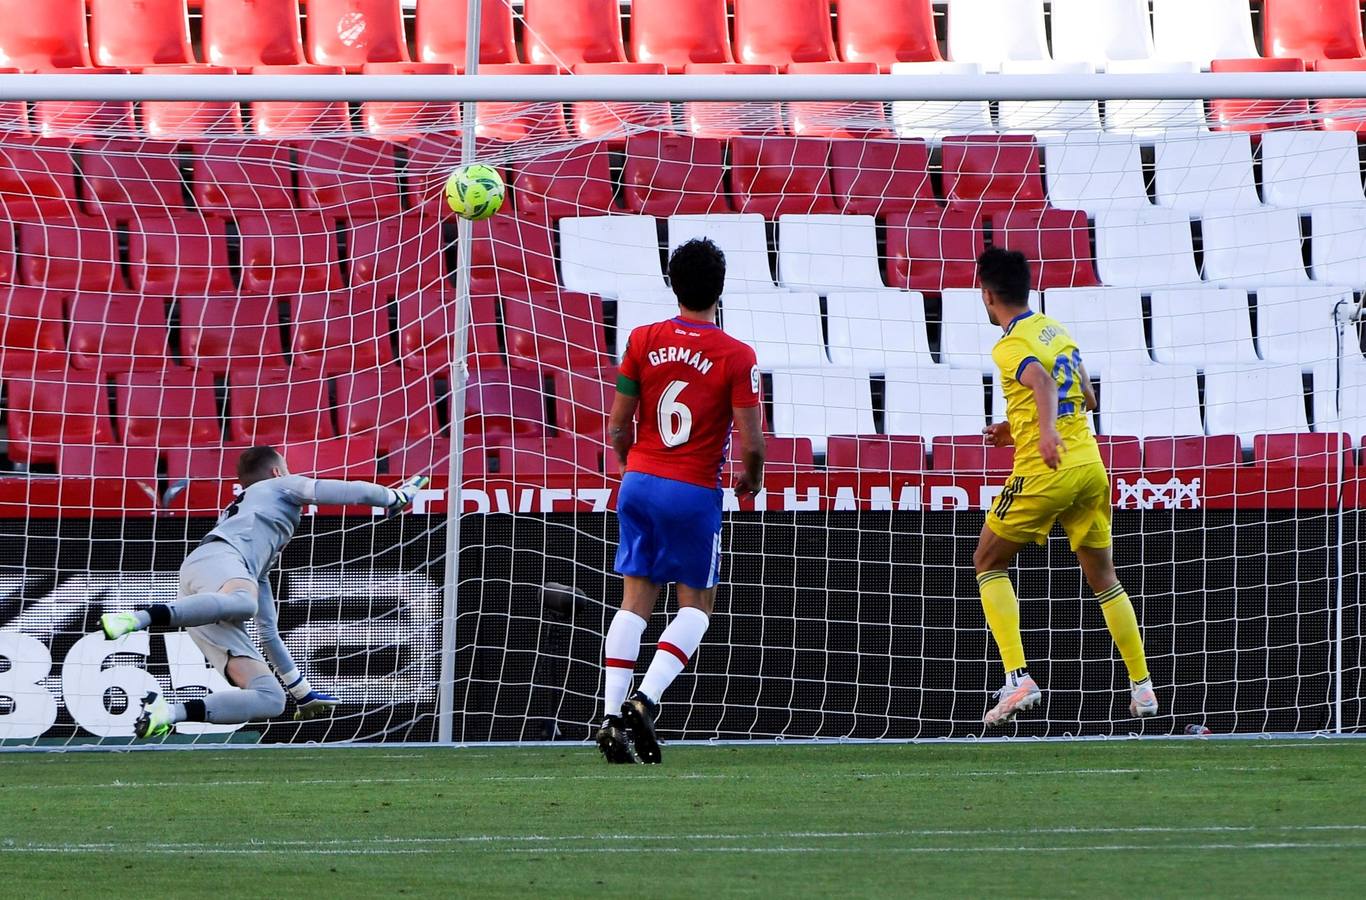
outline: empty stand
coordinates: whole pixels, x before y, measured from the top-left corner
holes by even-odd
[[[1311,265],[1314,279],[1320,283],[1343,285],[1366,285],[1366,259],[1360,251],[1366,243],[1366,209],[1355,206],[1335,206],[1314,209],[1311,218]]]
[[[1079,132],[1098,132],[1101,128],[1099,102],[1088,100],[1004,100],[999,102],[999,126],[1002,131],[1014,132],[1071,134]],[[1044,60],[1004,61],[1001,65],[1001,74],[1073,76],[1093,74],[1095,68],[1088,62],[1055,62]]]
[[[222,436],[215,403],[213,381],[208,372],[197,372],[181,367],[172,367],[153,371],[136,371],[117,375],[115,400],[118,429],[123,443],[131,447],[147,447],[165,450],[173,448],[211,447],[219,444]]]
[[[89,0],[89,27],[91,56],[94,65],[126,68],[134,70],[148,66],[167,64],[194,64],[196,60],[191,45],[186,0]]]
[[[995,129],[989,104],[985,101],[959,100],[942,101],[894,101],[891,106],[893,126],[898,136],[923,139],[938,142],[946,136],[979,133],[992,133]],[[985,70],[978,62],[927,62],[895,63],[891,74],[931,76],[939,74],[964,75],[979,75]]]
[[[787,128],[794,136],[808,138],[858,139],[867,138],[885,139],[891,137],[883,103],[876,101],[792,101],[787,104]],[[829,76],[852,75],[878,75],[877,65],[871,63],[839,62],[793,62],[786,67],[788,74]],[[831,95],[838,97],[840,88],[832,82]]]
[[[1050,204],[1063,209],[1079,209],[1094,214],[1114,208],[1151,209],[1145,186],[1140,144],[1131,138],[1117,135],[1098,135],[1084,132],[1064,135],[1047,140],[1044,146],[1046,187]]]
[[[298,65],[305,62],[301,33],[298,4],[293,0],[201,0],[203,50],[206,62],[214,65],[248,68],[263,65]]]
[[[456,128],[460,120],[460,105],[452,102],[390,101],[368,101],[361,105],[362,126],[366,133],[376,137],[405,141],[424,131]],[[388,63],[367,63],[362,68],[362,74],[387,75],[410,75],[427,76],[456,74],[456,67],[447,63],[425,62],[392,62]]]
[[[1275,130],[1261,136],[1262,190],[1268,205],[1295,208],[1339,204],[1366,205],[1363,195],[1357,141],[1354,133],[1334,132]]]
[[[822,327],[819,296],[811,293],[775,293],[748,294],[727,290],[722,304],[721,321],[727,333],[753,347],[761,369],[820,367],[828,364]]]
[[[1239,289],[1156,289],[1150,296],[1153,358],[1162,363],[1203,368],[1212,364],[1250,364],[1258,361],[1252,339],[1250,312],[1246,291]]]
[[[1148,59],[1154,52],[1147,0],[1051,0],[1051,23],[1052,57],[1059,62],[1084,62],[1102,70],[1113,60]]]
[[[378,220],[358,221],[351,226],[347,241],[350,281],[353,286],[374,285],[383,294],[400,296],[417,291],[439,289],[445,282],[445,244],[440,221],[425,215],[422,210],[413,210],[401,215]]]
[[[697,63],[733,63],[725,0],[633,0],[631,7],[631,55],[637,62],[660,63],[673,73],[682,72],[687,65]]]
[[[255,370],[234,368],[229,374],[228,408],[229,412],[229,439],[235,443],[276,446],[287,443],[308,442],[335,436],[327,383],[316,374],[292,376],[288,370]]]
[[[1302,252],[1299,215],[1294,209],[1258,209],[1207,215],[1202,221],[1204,254],[1203,269],[1207,280],[1224,284],[1254,286],[1270,284],[1289,285],[1308,283]]]
[[[551,369],[577,369],[583,367],[597,367],[607,364],[602,305],[598,297],[574,292],[556,292],[536,295],[526,298],[502,297],[502,309],[509,363],[515,366]]]
[[[572,119],[574,134],[586,140],[606,139],[615,148],[620,148],[626,140],[621,131],[647,128],[666,128],[672,125],[671,105],[666,102],[645,102],[641,103],[584,101],[573,104]],[[573,68],[573,74],[583,76],[606,75],[662,75],[667,73],[663,64],[651,63],[610,62],[606,63],[580,63]]]
[[[296,142],[298,163],[299,194],[302,207],[320,210],[324,217],[354,219],[379,218],[397,214],[401,209],[398,180],[392,144],[368,138],[349,138],[336,140],[303,140]]]
[[[0,31],[0,65],[27,71],[44,71],[54,69],[92,66],[86,27],[86,0],[0,0],[0,20],[6,24]]]
[[[815,453],[824,453],[828,434],[875,434],[869,377],[866,370],[828,367],[820,370],[781,370],[773,372],[773,427],[776,435],[786,437],[810,437]]]
[[[942,320],[940,353],[942,361],[956,367],[975,370],[985,374],[995,374],[996,366],[991,355],[993,347],[1003,334],[1001,328],[988,322],[979,290],[952,289],[942,292]],[[1038,294],[1031,291],[1030,307],[1036,310],[1040,307]]]
[[[191,297],[178,300],[181,350],[189,365],[219,375],[226,373],[230,365],[273,369],[285,366],[277,301],[270,297],[242,297],[238,299]]]
[[[840,215],[782,215],[778,224],[778,281],[787,288],[825,293],[850,289],[880,289],[884,287],[879,269],[876,222],[872,216]]]
[[[624,354],[630,334],[636,327],[663,321],[679,314],[679,304],[670,292],[652,292],[643,294],[637,293],[625,294],[618,299],[614,352],[619,360]]]
[[[168,332],[165,303],[162,298],[98,294],[75,294],[68,304],[70,361],[73,368],[95,370],[108,374],[131,371],[160,370],[168,364]]]
[[[374,481],[378,478],[377,449],[372,435],[324,438],[317,440],[289,440],[279,447],[290,471],[320,478]]]
[[[14,231],[9,222],[0,227],[0,285],[13,285],[16,281],[16,274],[17,262],[15,252],[16,248]]]
[[[552,229],[549,225],[538,222],[528,222],[506,213],[474,225],[470,265],[472,286],[476,292],[527,296],[536,292],[557,290],[559,283],[556,271]]]
[[[1257,290],[1257,339],[1262,358],[1268,361],[1300,364],[1307,372],[1318,362],[1337,359],[1339,350],[1335,311],[1341,311],[1344,315],[1355,305],[1351,291],[1316,285],[1307,287],[1262,287]]]
[[[466,18],[468,10],[467,0],[419,0],[416,7],[415,40],[417,58],[424,62],[449,64],[463,70],[466,59]],[[509,0],[481,0],[481,14],[479,60],[481,64],[497,64],[518,63],[512,4]]]
[[[366,62],[399,62],[408,60],[407,44],[398,0],[308,0],[306,47],[309,60],[315,64],[341,66],[351,71],[359,71]]]
[[[1152,0],[1153,14],[1153,32],[1155,55],[1161,59],[1192,62],[1206,69],[1214,59],[1252,58],[1259,55],[1252,31],[1248,0],[1204,0],[1198,3],[1187,0]]]
[[[341,287],[336,238],[331,224],[316,212],[277,212],[266,215],[251,215],[240,217],[237,222],[241,241],[241,291],[250,294],[284,294],[333,290]]]
[[[11,217],[20,218],[48,217],[52,215],[69,216],[77,211],[75,180],[72,161],[64,146],[19,136],[7,136],[0,144],[0,205]]]
[[[302,370],[334,375],[371,369],[388,363],[392,359],[387,312],[383,300],[370,290],[324,292],[293,295],[289,301],[293,365],[296,372]]]
[[[928,169],[929,157],[927,144],[919,140],[840,140],[831,142],[829,159],[831,186],[836,204],[842,214],[879,216],[916,209],[938,209]]]
[[[844,471],[867,472],[922,472],[926,467],[926,450],[923,438],[916,436],[890,436],[878,435],[832,436],[827,441],[827,469],[833,472]]]
[[[584,144],[565,150],[551,152],[523,162],[515,167],[512,174],[513,190],[517,211],[523,218],[550,223],[564,216],[580,216],[610,212],[614,206],[609,157],[605,146],[598,144]]]
[[[1206,437],[1198,435],[1149,437],[1143,441],[1143,456],[1145,468],[1151,469],[1174,469],[1233,466],[1241,463],[1242,453],[1240,442],[1235,435],[1225,434]]]
[[[541,375],[529,370],[516,369],[508,370],[485,368],[472,373],[466,386],[464,420],[466,432],[479,435],[516,434],[539,434],[544,428],[544,408]]]
[[[931,439],[941,436],[979,434],[986,424],[985,399],[982,376],[976,371],[937,365],[906,369],[889,369],[886,374],[885,401],[885,429],[889,434],[922,436]]]
[[[1111,368],[1101,382],[1100,430],[1109,434],[1132,435],[1141,438],[1176,435],[1203,435],[1205,431],[1200,414],[1200,398],[1196,370],[1188,366],[1149,366],[1130,367],[1116,365]]]
[[[1332,371],[1330,380],[1338,386],[1336,403],[1333,402],[1332,393],[1316,391],[1316,422],[1320,431],[1346,432],[1356,439],[1366,434],[1366,365],[1350,358],[1340,367],[1335,363],[1325,365],[1320,368]],[[1327,393],[1326,403],[1317,402],[1321,393]],[[1320,370],[1315,370],[1315,385],[1319,383]]]
[[[263,141],[213,141],[198,145],[192,160],[191,186],[196,205],[207,212],[223,215],[234,215],[259,211],[290,210],[294,208],[290,150],[286,145]]]
[[[1319,126],[1325,130],[1359,132],[1366,131],[1366,101],[1360,98],[1340,99],[1317,99],[1313,101],[1314,110],[1319,120]],[[1324,59],[1316,61],[1315,70],[1322,72],[1339,72],[1366,71],[1366,59]]]
[[[145,447],[93,446],[64,445],[59,448],[56,471],[63,476],[103,478],[120,480],[133,479],[143,482],[141,487],[154,493],[158,476],[158,454],[156,449]]]
[[[312,135],[333,135],[351,131],[349,105],[344,102],[312,101],[257,101],[250,104],[252,129],[256,134],[269,139],[287,139],[305,137]],[[276,66],[263,65],[253,68],[253,75],[345,75],[345,69],[340,66],[310,65]]]
[[[1101,458],[1108,471],[1138,470],[1142,468],[1142,442],[1134,436],[1098,435],[1096,439]]]
[[[608,416],[615,396],[616,369],[607,367],[589,367],[556,372],[554,378],[556,426],[562,432],[589,436],[600,441],[606,432]]]
[[[434,372],[447,368],[450,364],[456,318],[455,293],[435,290],[412,293],[401,293],[396,300],[400,360],[405,367]],[[471,299],[470,323],[465,362],[472,368],[491,366],[502,367],[505,363],[500,347],[497,324],[496,297],[474,295]]]
[[[770,474],[791,474],[799,472],[811,471],[815,467],[812,443],[808,438],[790,438],[765,436],[765,456],[764,471],[766,476]],[[729,460],[731,472],[737,475],[743,468],[743,451],[739,441],[734,439],[729,442]]]
[[[1310,124],[1310,113],[1308,101],[1303,99],[1282,100],[1230,99],[1214,99],[1210,101],[1212,119],[1217,130],[1229,130],[1259,132],[1279,128],[1301,128]],[[1298,59],[1215,59],[1211,64],[1212,72],[1304,72],[1304,62]]]
[[[1090,233],[1085,213],[1077,210],[1051,208],[1014,210],[996,218],[995,245],[1021,252],[1031,263],[1032,286],[1036,291],[1053,288],[1088,287],[1099,285],[1091,259]]]
[[[1209,366],[1204,373],[1204,397],[1207,428],[1210,433],[1239,435],[1245,447],[1249,447],[1257,434],[1308,432],[1301,372],[1299,365],[1256,364],[1237,366]]]
[[[165,142],[122,140],[99,140],[75,146],[73,150],[81,171],[88,208],[110,219],[127,219],[140,211],[168,215],[185,209],[182,193],[182,182],[174,144]]]
[[[1170,99],[1149,100],[1116,99],[1105,101],[1105,128],[1109,131],[1140,137],[1160,137],[1183,133],[1188,136],[1207,132],[1207,126],[1203,101]],[[1109,74],[1189,74],[1200,70],[1194,62],[1152,59],[1148,60],[1113,60],[1106,67]]]
[[[927,337],[923,296],[919,293],[883,290],[831,293],[826,299],[829,354],[832,364],[881,372],[894,368],[912,368],[933,365]]]
[[[36,134],[48,138],[88,139],[93,129],[108,134],[127,135],[135,132],[133,103],[125,101],[74,100],[34,101],[32,113]],[[68,68],[52,70],[46,74],[128,74],[128,70],[119,68]],[[19,118],[26,126],[26,116],[20,114]],[[27,129],[19,127],[19,133]]]
[[[897,62],[918,62],[941,61],[930,0],[836,0],[839,57],[846,61],[875,63],[881,72],[888,72]]]
[[[1360,8],[1356,0],[1323,0],[1310,4],[1288,0],[1264,0],[1261,21],[1265,52],[1270,56],[1313,60],[1366,57],[1366,46],[1363,42]]]
[[[62,445],[92,445],[113,443],[106,387],[103,376],[96,372],[57,371],[28,377],[11,377],[6,380],[8,435],[8,455],[12,461],[22,463],[56,462]]]
[[[1257,434],[1253,440],[1253,460],[1261,464],[1277,466],[1289,465],[1300,468],[1319,468],[1335,471],[1340,465],[1346,469],[1356,469],[1354,448],[1344,439],[1348,435],[1320,433],[1296,433],[1292,434]]]
[[[980,433],[939,437],[934,439],[931,446],[931,456],[932,470],[984,474],[998,476],[1009,473],[1013,468],[1014,446],[994,447],[987,445]]]
[[[1192,285],[1202,283],[1196,267],[1191,225],[1187,214],[1176,210],[1137,207],[1130,209],[1112,209],[1097,213],[1095,220],[1096,258],[1099,277],[1107,285],[1136,287]]]
[[[738,102],[688,102],[683,104],[683,122],[686,129],[694,136],[723,139],[743,136],[764,135],[779,135],[785,132],[781,104],[774,102],[758,101]],[[777,74],[777,67],[770,65],[737,63],[733,64],[691,63],[684,68],[686,74],[716,75],[739,74]]]
[[[627,208],[633,212],[663,217],[680,214],[700,214],[730,211],[724,180],[724,146],[719,140],[658,132],[646,132],[627,136],[625,148],[626,157],[622,174],[623,192]]]
[[[652,216],[618,215],[560,219],[559,224],[562,281],[567,289],[614,297],[632,291],[657,292],[667,290],[661,267],[657,220]]]
[[[946,138],[943,142],[943,172],[944,192],[950,207],[990,213],[1014,211],[1023,208],[1044,206],[1045,202],[1039,147],[1031,135],[968,135]]]
[[[990,71],[998,70],[1002,62],[1008,60],[1048,60],[1050,56],[1046,35],[1042,0],[948,0],[948,35],[947,46],[949,58],[956,61],[980,63]]]
[[[623,45],[619,5],[613,0],[526,0],[524,7],[525,24],[524,41],[528,62],[553,65],[567,69],[585,63],[623,62],[626,58]]]
[[[1151,364],[1151,358],[1145,342],[1142,301],[1139,290],[1131,288],[1081,288],[1077,289],[1051,289],[1044,296],[1044,308],[1048,316],[1064,324],[1082,352],[1088,374],[1104,377],[1107,371],[1114,366],[1133,368]]]
[[[597,476],[602,470],[601,459],[604,454],[600,441],[562,434],[558,436],[491,436],[472,446],[468,444],[464,459],[465,471],[477,477],[511,480],[524,479],[543,479],[547,475],[576,475]]]
[[[737,60],[742,63],[772,65],[783,71],[793,62],[826,62],[836,59],[831,26],[829,3],[825,0],[734,0],[734,46]]]
[[[1156,201],[1158,205],[1197,214],[1212,211],[1256,209],[1261,206],[1253,179],[1252,150],[1249,135],[1240,133],[1209,134],[1198,139],[1179,137],[1157,141],[1154,152]]]
[[[705,237],[716,243],[725,254],[727,263],[726,282],[726,293],[743,293],[778,289],[770,272],[764,217],[753,213],[736,215],[673,216],[669,218],[669,252],[691,239]]]
[[[972,287],[976,282],[976,258],[985,248],[981,218],[974,212],[950,209],[919,211],[890,215],[887,221],[887,280],[890,285],[913,290],[936,292],[949,288]]]
[[[144,101],[141,105],[142,127],[151,138],[166,140],[192,140],[243,133],[243,125],[240,104],[234,102],[182,100],[178,101]],[[234,74],[234,68],[222,66],[167,65],[157,68],[156,75],[189,75]]]
[[[64,318],[62,294],[33,288],[5,287],[2,294],[5,313],[0,319],[0,375],[31,375],[36,371],[60,370],[66,365],[66,343],[63,325]]]
[[[477,105],[476,136],[483,140],[513,142],[524,140],[542,140],[568,137],[568,131],[562,103],[482,102]],[[479,73],[491,75],[555,75],[560,72],[556,66],[550,65],[509,63],[482,66]]]
[[[172,481],[182,479],[209,480],[236,480],[236,464],[241,452],[247,448],[243,446],[197,446],[190,448],[171,448],[165,451],[166,469],[166,478]]]
[[[342,436],[372,435],[379,450],[384,452],[414,444],[433,435],[437,428],[431,381],[426,377],[387,364],[381,368],[342,374],[336,381],[338,430]]]
[[[118,236],[111,222],[92,216],[69,217],[51,216],[38,221],[21,223],[18,227],[18,248],[20,252],[20,275],[25,284],[59,290],[118,291],[126,289],[119,263]]]

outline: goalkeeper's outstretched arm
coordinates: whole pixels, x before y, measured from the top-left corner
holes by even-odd
[[[413,502],[417,492],[426,482],[425,476],[407,480],[397,488],[389,488],[371,482],[318,479],[313,481],[311,502],[328,505],[362,505],[393,510],[401,510]]]

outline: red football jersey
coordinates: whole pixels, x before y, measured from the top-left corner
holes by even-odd
[[[732,408],[757,407],[761,400],[761,383],[754,350],[713,324],[678,317],[638,328],[631,333],[619,374],[638,386],[639,400],[636,441],[628,456],[627,470],[714,488],[719,486],[728,450],[733,420]]]

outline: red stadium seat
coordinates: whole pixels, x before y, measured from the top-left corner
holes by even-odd
[[[1210,101],[1213,120],[1212,127],[1216,130],[1246,131],[1257,132],[1278,128],[1304,128],[1312,124],[1308,100],[1214,99]],[[1248,59],[1216,59],[1211,62],[1211,72],[1304,72],[1304,63],[1301,59],[1252,58]]]
[[[964,436],[934,437],[931,449],[933,470],[963,473],[984,473],[995,475],[1009,473],[1013,467],[1014,447],[991,447],[986,444],[982,435],[962,435]]]
[[[155,448],[82,445],[67,444],[59,448],[57,462],[57,472],[64,477],[84,477],[139,480],[155,492],[158,476],[158,452]]]
[[[976,258],[985,248],[981,218],[972,212],[952,210],[926,210],[893,214],[887,220],[887,279],[889,285],[913,290],[938,291],[948,288],[968,288],[976,285]]]
[[[665,128],[670,127],[672,116],[670,106],[667,102],[580,102],[574,104],[572,115],[575,134],[585,140],[605,139],[618,149],[626,139],[624,129]],[[585,63],[574,66],[574,75],[607,75],[666,74],[665,66],[654,63]]]
[[[119,134],[135,134],[135,129],[132,101],[64,100],[36,101],[33,105],[33,117],[36,124],[36,133],[46,138],[88,139],[92,133]],[[128,69],[91,67],[53,70],[47,74],[128,74]]]
[[[306,51],[313,64],[341,66],[358,73],[366,62],[401,62],[409,60],[399,0],[309,0],[307,7]]]
[[[1148,437],[1143,442],[1143,463],[1145,468],[1162,470],[1169,469],[1231,466],[1241,463],[1241,445],[1237,435],[1218,435],[1214,436],[1200,436]]]
[[[334,437],[327,382],[316,375],[292,375],[288,370],[245,370],[241,375],[236,368],[229,375],[229,439],[237,443],[276,446],[291,442],[305,442]]]
[[[348,253],[350,260],[350,279],[353,286],[375,285],[382,293],[389,295],[403,295],[417,291],[440,289],[445,283],[445,244],[440,220],[424,215],[420,209],[376,221],[359,221],[352,225],[348,239]]]
[[[466,61],[466,30],[467,0],[418,0],[416,14],[416,55],[422,62],[450,64],[462,71]],[[512,6],[511,0],[482,0],[479,59],[480,65],[518,63]]]
[[[76,294],[69,303],[70,325],[68,343],[73,368],[101,371],[107,374],[124,372],[161,370],[169,364],[168,349],[169,334],[164,300],[160,298],[98,294]]]
[[[556,372],[554,376],[555,404],[555,422],[561,432],[589,436],[600,441],[605,434],[608,415],[614,398],[617,369],[611,367],[595,367]]]
[[[765,458],[764,471],[765,475],[780,475],[814,470],[814,453],[811,439],[807,437],[783,437],[768,435],[765,440]],[[737,474],[743,470],[742,448],[737,437],[732,436],[729,447],[729,467],[732,474]]]
[[[995,220],[994,245],[1022,252],[1030,262],[1034,290],[1046,290],[1054,288],[1091,287],[1100,285],[1093,263],[1087,216],[1083,211],[1045,208],[1012,210]]]
[[[288,440],[279,447],[290,472],[331,479],[375,481],[378,477],[377,447],[373,436],[363,435],[300,441]]]
[[[243,213],[293,209],[292,164],[289,148],[283,144],[261,141],[213,141],[196,146],[192,164],[192,192],[197,206],[205,211],[229,216]]]
[[[568,292],[534,294],[529,299],[503,296],[502,305],[509,363],[517,367],[561,370],[608,365],[601,301],[592,295]]]
[[[121,291],[126,289],[120,269],[118,249],[118,235],[110,222],[91,216],[48,216],[39,221],[22,223],[18,226],[21,280],[26,284],[60,290]]]
[[[576,436],[563,435],[555,437],[531,436],[514,436],[510,438],[495,438],[490,441],[477,444],[470,448],[480,471],[469,471],[470,476],[496,479],[515,480],[519,478],[538,479],[548,475],[596,475],[602,472],[601,461],[604,451],[600,442]]]
[[[977,210],[985,213],[1006,212],[1022,208],[1045,206],[1045,198],[1039,148],[1031,135],[970,135],[946,137],[943,142],[943,188],[950,207]]]
[[[226,224],[220,219],[207,219],[194,212],[179,212],[172,216],[154,215],[140,217],[132,221],[129,236],[129,271],[133,290],[141,294],[166,297],[195,296],[232,293],[235,289],[229,267]]]
[[[430,475],[434,474],[443,475],[449,471],[451,451],[451,440],[444,437],[431,437],[410,445],[397,447],[391,451],[387,458],[389,479],[409,477],[422,474]],[[482,473],[482,460],[478,472],[471,472],[468,464],[463,469],[465,477],[480,477]],[[465,454],[466,459],[478,458],[480,452],[478,448],[472,451],[467,447]]]
[[[480,139],[512,143],[523,140],[543,140],[568,137],[568,131],[562,103],[482,102],[477,105],[476,136]],[[495,75],[556,75],[559,71],[555,65],[525,64],[498,64],[480,67],[480,74]]]
[[[1292,465],[1302,468],[1336,469],[1341,455],[1343,468],[1355,468],[1356,464],[1354,448],[1349,440],[1344,442],[1345,435],[1333,433],[1301,433],[1297,434],[1264,434],[1255,436],[1253,442],[1253,461],[1265,465]]]
[[[350,116],[348,104],[344,102],[310,101],[256,101],[251,104],[252,131],[264,138],[284,140],[312,135],[333,135],[350,131]],[[252,68],[252,75],[343,75],[346,71],[340,66],[306,65],[271,66],[264,65]]]
[[[1142,468],[1142,443],[1136,436],[1095,435],[1102,460],[1108,471],[1138,470]]]
[[[186,0],[88,0],[90,18],[89,29],[92,61],[95,65],[127,68],[135,71],[142,67],[167,64],[196,64],[191,44]]]
[[[185,209],[182,193],[182,181],[174,144],[165,142],[121,140],[106,140],[80,144],[72,148],[82,174],[88,206],[95,212],[112,219],[128,219],[140,210],[165,216]]]
[[[210,298],[187,297],[178,301],[182,351],[191,366],[216,374],[224,374],[231,365],[272,369],[284,367],[286,362],[282,347],[277,301],[272,297]]]
[[[444,187],[451,171],[461,164],[461,136],[459,132],[420,134],[405,145],[407,160],[404,173],[409,204],[436,218],[451,217],[452,213],[445,198]],[[506,198],[504,206],[512,206]]]
[[[16,255],[15,234],[11,223],[0,212],[0,287],[16,284]]]
[[[827,443],[827,466],[831,471],[916,472],[924,471],[926,467],[926,452],[924,438],[917,436],[831,436]]]
[[[646,132],[628,136],[625,147],[626,156],[622,177],[626,205],[631,212],[659,217],[681,214],[700,214],[730,211],[724,180],[724,145],[718,140],[657,132]]]
[[[535,157],[518,165],[511,175],[517,213],[525,219],[551,223],[565,216],[583,216],[610,212],[613,208],[613,190],[608,153],[601,144],[587,144]]]
[[[294,0],[201,0],[203,45],[206,62],[214,65],[249,68],[262,65],[298,65],[305,62],[302,43],[299,16],[299,4]]]
[[[394,366],[385,367],[344,375],[337,380],[338,432],[346,436],[369,435],[384,453],[432,437],[437,428],[431,379]]]
[[[392,361],[386,303],[371,290],[335,291],[328,293],[310,293],[290,296],[293,365],[296,371],[320,371],[326,376],[373,369]]]
[[[401,293],[397,301],[400,359],[405,367],[431,372],[441,371],[450,365],[450,352],[456,312],[454,292],[432,290],[418,293]],[[466,362],[470,368],[503,367],[504,361],[499,342],[496,296],[471,296],[471,313]]]
[[[1264,51],[1268,56],[1296,58],[1308,61],[1329,59],[1366,57],[1366,46],[1363,42],[1362,25],[1358,0],[1318,0],[1312,4],[1299,0],[1264,0],[1262,16],[1263,42]]]
[[[472,288],[476,293],[491,293],[503,295],[528,296],[534,293],[558,290],[559,283],[555,265],[552,227],[543,223],[524,220],[511,215],[503,214],[475,224],[473,230],[472,258],[470,263]]]
[[[836,209],[830,190],[828,167],[829,144],[823,141],[799,138],[766,137],[762,138],[737,138],[731,142],[731,176],[737,209],[742,213],[759,213],[770,219],[786,214],[806,214],[835,213]]]
[[[830,6],[828,0],[734,0],[734,42],[737,61],[752,64],[773,65],[784,71],[793,62],[824,62],[836,59],[831,29]]]
[[[87,36],[85,0],[0,0],[0,22],[6,23],[0,30],[0,65],[14,67],[24,71],[42,71],[64,68],[92,66]]]
[[[52,215],[69,216],[77,211],[75,177],[71,158],[64,143],[7,134],[0,142],[0,207],[10,216],[18,218],[38,218]]]
[[[688,102],[683,105],[683,122],[687,131],[697,137],[725,139],[742,136],[767,135],[779,135],[785,132],[780,104],[774,102],[754,101],[750,102]],[[731,74],[778,74],[776,66],[755,64],[721,64],[691,63],[684,68],[686,74],[718,75]]]
[[[887,123],[883,103],[875,101],[795,101],[788,103],[788,130],[797,137],[822,137],[842,139],[875,138],[889,138],[893,135]],[[848,75],[878,75],[877,65],[871,63],[847,62],[794,62],[787,67],[788,74],[833,76]]]
[[[935,30],[931,0],[836,0],[836,9],[840,58],[846,61],[874,62],[884,74],[897,62],[925,62],[942,61]]]
[[[631,7],[631,55],[637,62],[663,64],[670,73],[681,73],[690,63],[733,63],[725,0],[633,0]]]
[[[100,373],[75,371],[55,372],[22,378],[8,378],[6,382],[9,427],[8,454],[11,460],[22,463],[56,462],[63,444],[92,445],[113,443],[113,432],[110,424],[106,385]]]
[[[142,106],[142,121],[144,129],[151,138],[170,140],[189,140],[243,133],[240,105],[235,102],[203,101],[183,101],[143,101]],[[210,66],[181,66],[168,65],[145,70],[146,74],[169,75],[234,74],[235,70],[230,67]]]
[[[486,435],[505,434],[538,434],[544,429],[544,402],[542,392],[542,380],[539,373],[526,370],[509,370],[485,368],[471,373],[466,387],[463,426],[466,433]]]
[[[208,372],[172,367],[157,371],[143,371],[121,374],[115,379],[117,419],[123,443],[131,447],[147,447],[164,449],[214,446],[221,442],[221,428],[218,420],[212,379]]]
[[[300,204],[305,208],[318,209],[328,218],[371,219],[395,215],[401,211],[397,170],[392,144],[374,139],[357,137],[348,139],[297,141]]]
[[[248,215],[238,219],[241,242],[241,291],[245,294],[284,294],[333,290],[341,287],[337,242],[331,224],[316,212],[276,212],[266,215]]]
[[[619,4],[614,0],[525,0],[524,7],[525,24],[524,39],[528,62],[572,68],[582,63],[622,62],[626,59],[623,47]]]
[[[371,136],[403,141],[425,131],[454,128],[460,123],[460,105],[453,102],[372,101],[361,104],[361,116],[364,130]],[[363,74],[388,75],[450,75],[456,73],[456,67],[447,63],[421,62],[367,63],[362,70]]]
[[[1335,98],[1314,100],[1314,111],[1321,120],[1321,127],[1325,130],[1338,130],[1366,132],[1366,99],[1358,98]],[[1324,59],[1317,62],[1315,70],[1321,72],[1338,71],[1366,71],[1366,59]]]
[[[927,144],[918,140],[886,141],[863,141],[840,140],[830,142],[831,185],[834,198],[841,214],[848,215],[862,214],[883,217],[891,213],[921,209],[938,210],[928,169],[929,155]]]
[[[0,361],[0,375],[30,375],[36,371],[64,370],[66,363],[66,345],[63,326],[62,294],[32,288],[6,287],[0,298]]]
[[[201,445],[188,448],[170,448],[165,451],[166,469],[166,478],[172,481],[184,479],[201,480],[222,480],[235,481],[237,459],[247,446],[220,446],[216,444],[205,446]]]

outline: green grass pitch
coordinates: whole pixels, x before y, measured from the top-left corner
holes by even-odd
[[[664,766],[608,767],[589,746],[444,749],[325,749],[0,755],[0,864],[10,896],[530,896],[943,896],[1359,897],[1366,883],[1366,742],[1314,740],[1060,742],[1056,743],[667,747]]]

